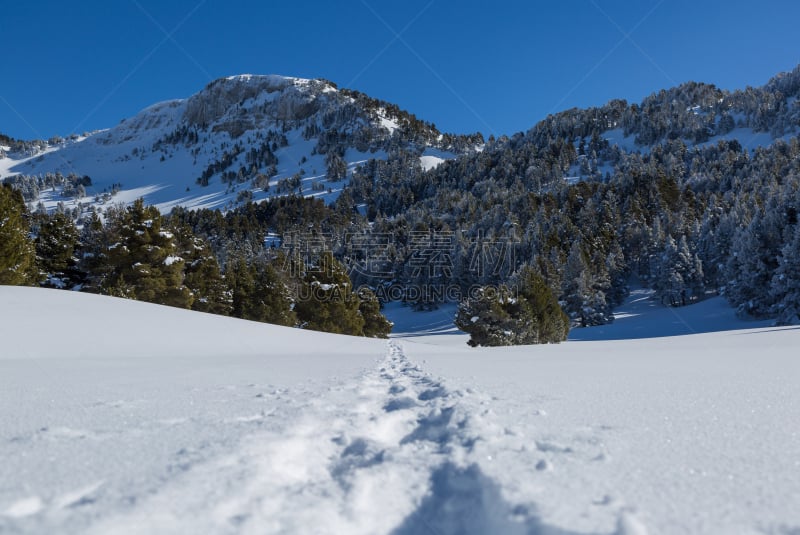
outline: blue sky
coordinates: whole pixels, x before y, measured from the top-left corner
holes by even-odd
[[[548,114],[572,107],[600,105],[615,97],[637,102],[652,92],[690,80],[705,81],[729,89],[761,85],[777,72],[793,69],[800,61],[797,33],[800,3],[792,1],[718,1],[653,0],[629,1],[586,0],[493,2],[432,0],[395,2],[373,0],[317,1],[124,0],[84,2],[4,2],[0,11],[0,32],[5,46],[0,61],[0,132],[25,140],[109,127],[156,101],[190,96],[214,78],[241,73],[273,73],[307,77],[321,77],[395,103],[444,130],[459,133],[509,134],[527,129]]]

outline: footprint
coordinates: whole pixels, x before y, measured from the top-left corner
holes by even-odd
[[[434,410],[425,417],[420,419],[417,427],[414,431],[400,441],[401,444],[409,443],[422,440],[427,440],[442,445],[449,441],[453,433],[448,427],[455,411],[453,407],[447,407],[440,410]]]
[[[403,397],[399,398],[393,399],[386,403],[383,408],[385,412],[393,412],[399,410],[410,409],[416,407],[417,403],[411,398],[407,397]]]
[[[538,450],[542,452],[563,453],[572,453],[573,449],[570,447],[566,447],[562,446],[549,442],[540,441],[536,441],[536,446]]]
[[[552,464],[548,461],[543,459],[539,461],[538,461],[536,465],[535,466],[536,470],[541,471],[551,471],[553,467],[552,468]]]
[[[406,387],[397,384],[393,384],[389,389],[389,394],[395,395],[404,392],[406,389]]]
[[[447,394],[447,390],[441,386],[436,387],[425,390],[419,394],[418,399],[421,401],[428,401],[434,399],[438,397],[445,397]]]

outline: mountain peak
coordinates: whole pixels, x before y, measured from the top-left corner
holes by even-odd
[[[202,90],[188,99],[185,118],[190,125],[203,126],[220,121],[226,115],[230,115],[232,110],[238,115],[240,111],[254,112],[249,118],[258,121],[258,115],[267,114],[273,119],[282,121],[304,119],[317,111],[318,107],[315,101],[320,94],[336,91],[332,83],[322,80],[314,80],[278,75],[263,75],[241,74],[218,79],[211,82]]]
[[[210,83],[218,82],[222,80],[251,83],[260,83],[269,82],[277,84],[287,83],[286,84],[292,83],[300,85],[305,85],[312,81],[311,79],[275,74],[254,74],[247,73],[241,74],[233,75],[218,79]]]

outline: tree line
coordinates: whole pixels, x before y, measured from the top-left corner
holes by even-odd
[[[311,259],[288,256],[281,251],[260,250],[258,254],[245,254],[239,246],[228,254],[224,266],[220,265],[208,242],[178,220],[162,216],[155,207],[145,205],[141,198],[128,207],[116,206],[105,211],[103,220],[94,212],[78,227],[70,216],[60,211],[30,213],[19,191],[4,184],[0,187],[0,284],[33,285],[91,292],[251,320],[357,336],[387,337],[392,324],[382,315],[377,297],[367,288],[354,288],[343,265],[332,256],[323,254]]]

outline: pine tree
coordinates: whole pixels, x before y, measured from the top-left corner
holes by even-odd
[[[589,325],[588,319],[589,307],[592,300],[592,294],[588,278],[589,269],[586,263],[580,240],[572,243],[564,269],[564,273],[561,291],[565,311],[578,325],[585,327]]]
[[[653,278],[652,284],[655,291],[655,295],[660,299],[662,303],[674,306],[680,305],[681,292],[684,291],[684,280],[682,276],[678,250],[677,245],[672,237],[669,236],[665,245],[664,250],[652,268]]]
[[[539,273],[526,265],[515,277],[515,292],[504,286],[498,288],[485,287],[476,295],[462,302],[459,306],[455,320],[456,325],[470,335],[469,346],[493,346],[550,343],[557,343],[566,339],[569,331],[569,317],[561,308],[553,293]]]
[[[460,303],[454,321],[457,327],[470,335],[469,345],[473,347],[480,346],[496,346],[513,345],[513,334],[514,323],[510,313],[504,306],[511,298],[510,292],[505,286],[498,289],[491,287],[483,287],[474,295]]]
[[[271,265],[263,262],[255,271],[253,290],[251,294],[246,319],[286,326],[295,326],[297,322],[297,317],[293,309],[293,300],[290,294],[289,289],[278,271]]]
[[[681,274],[684,282],[684,286],[682,296],[686,296],[686,300],[682,301],[682,304],[697,299],[701,299],[705,291],[705,278],[702,262],[697,253],[693,253],[689,247],[686,235],[682,235],[678,245],[678,255],[680,263]]]
[[[561,293],[565,311],[574,323],[582,327],[606,324],[613,320],[603,289],[611,286],[606,266],[605,259],[594,267],[602,276],[593,276],[592,271],[585,257],[581,240],[576,240],[571,247],[564,270],[564,276],[561,289]]]
[[[329,150],[326,156],[326,171],[327,179],[333,182],[342,180],[346,177],[347,171],[347,164],[335,151]]]
[[[726,273],[729,283],[726,289],[726,296],[737,309],[740,315],[762,317],[768,314],[771,303],[770,290],[773,275],[778,267],[782,241],[781,230],[776,221],[781,214],[768,211],[763,215],[757,214],[748,226],[736,233],[732,254],[727,266]]]
[[[329,251],[321,255],[318,265],[308,268],[303,278],[301,290],[295,308],[300,324],[307,329],[341,334],[358,335],[363,334],[364,319],[359,312],[360,300],[353,290],[351,282],[343,265],[335,259]]]
[[[524,266],[517,277],[519,304],[524,313],[520,315],[525,318],[527,334],[517,343],[556,343],[566,340],[569,332],[569,317],[561,308],[555,296],[539,273],[528,266]]]
[[[231,295],[231,310],[230,314],[235,317],[245,319],[249,317],[252,297],[255,291],[254,270],[252,270],[242,254],[229,257],[226,267],[225,279]]]
[[[162,218],[158,210],[152,206],[145,206],[142,199],[138,199],[130,206],[120,213],[110,222],[119,236],[119,241],[108,246],[106,254],[113,269],[106,277],[103,283],[104,293],[183,308],[190,308],[193,300],[192,294],[183,281],[184,259],[178,255],[174,233],[162,227]]]
[[[38,277],[36,262],[35,247],[29,235],[29,224],[27,220],[27,209],[22,196],[18,191],[5,184],[0,184],[0,284],[7,285],[23,285],[36,284]]]
[[[393,324],[380,312],[380,303],[374,292],[367,288],[361,288],[358,293],[359,301],[360,299],[359,311],[364,321],[363,335],[367,337],[380,338],[387,338],[392,329]]]
[[[184,260],[184,284],[189,290],[193,297],[191,308],[198,311],[224,315],[229,315],[231,308],[231,297],[217,261],[208,243],[204,240],[194,235],[188,226],[183,225],[176,229],[176,245],[179,251],[179,256]]]
[[[37,217],[39,224],[37,237],[35,241],[37,258],[41,270],[46,279],[45,285],[60,288],[70,288],[80,282],[81,276],[77,269],[77,260],[74,256],[78,244],[79,234],[71,218],[62,213],[55,212],[52,216],[43,215]]]
[[[793,236],[791,241],[783,247],[779,261],[779,265],[771,281],[770,295],[774,303],[770,312],[776,315],[779,324],[796,324],[800,319],[800,225],[795,225]]]
[[[108,262],[107,249],[110,244],[118,243],[117,236],[111,236],[111,230],[105,226],[96,212],[92,211],[88,220],[84,222],[83,227],[80,232],[77,254],[77,268],[84,278],[84,282],[81,288],[82,291],[95,293],[100,292],[103,281],[113,268]]]

